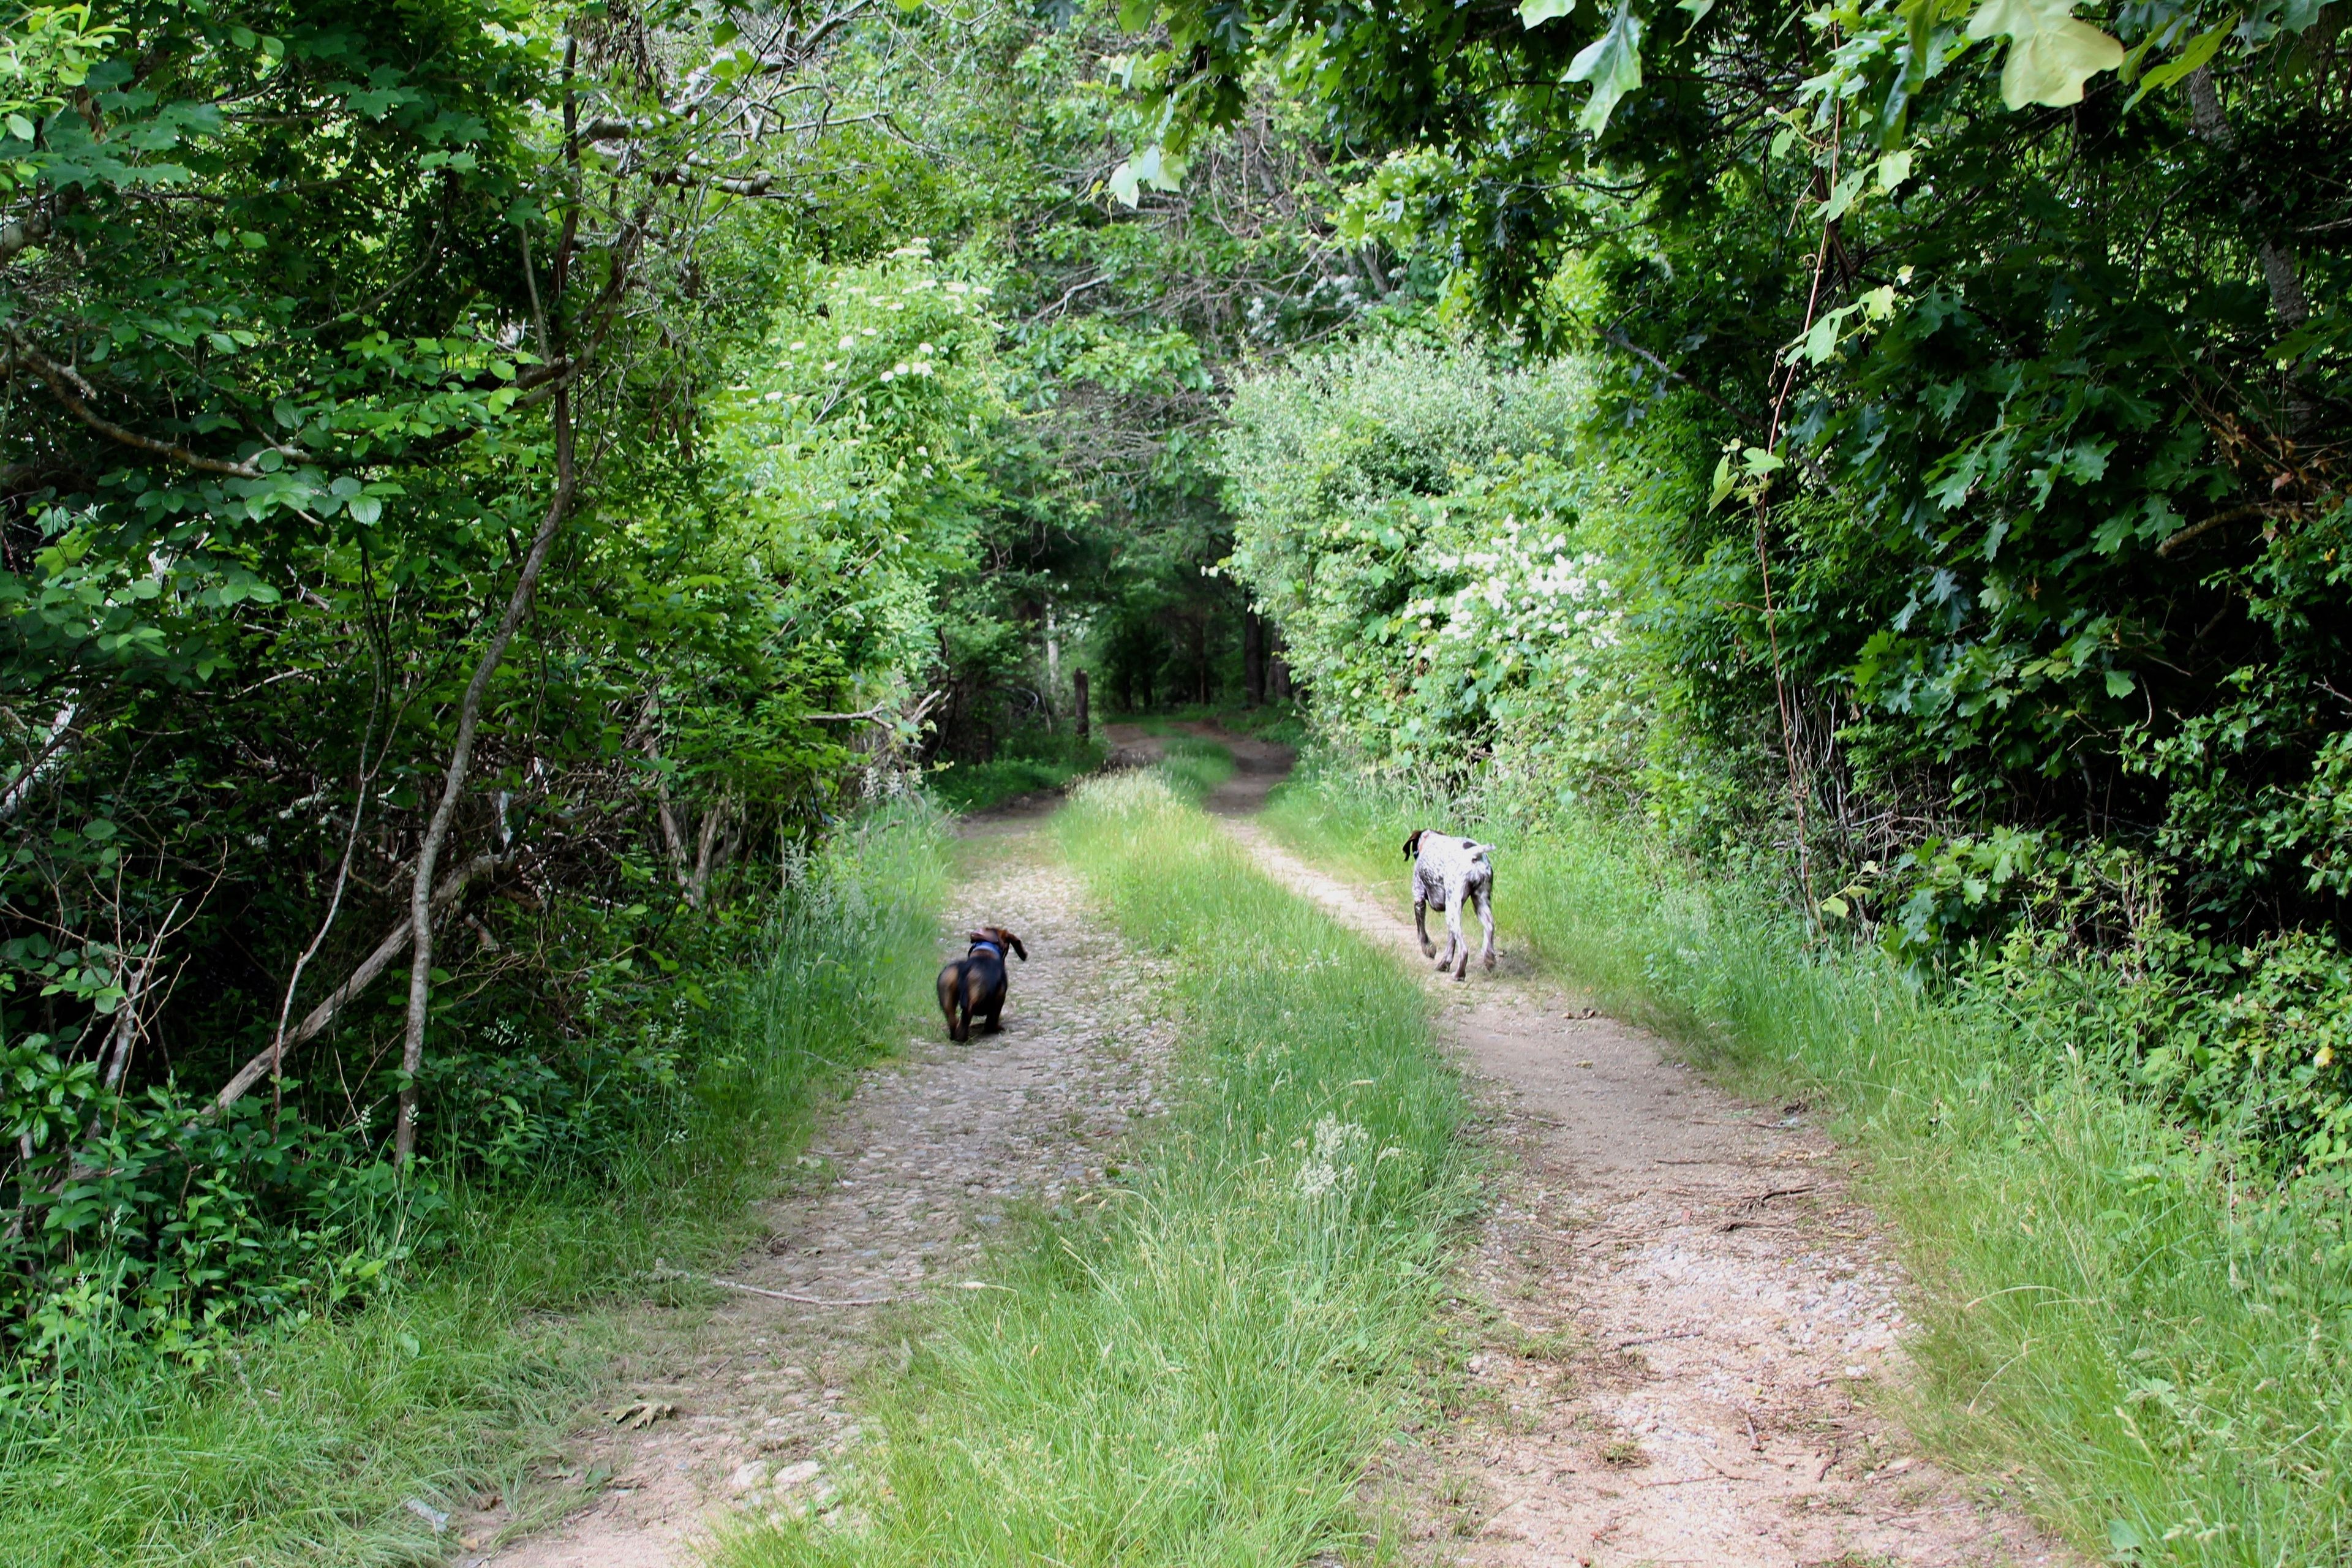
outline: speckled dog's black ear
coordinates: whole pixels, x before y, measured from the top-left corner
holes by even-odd
[[[1412,832],[1404,841],[1402,847],[1403,858],[1411,858],[1416,856],[1419,843],[1425,830],[1416,829]]]

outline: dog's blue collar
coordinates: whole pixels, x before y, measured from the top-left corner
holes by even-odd
[[[1001,945],[993,942],[982,940],[971,942],[969,951],[976,951],[982,948],[986,948],[1001,960],[1003,955],[1003,950]]]

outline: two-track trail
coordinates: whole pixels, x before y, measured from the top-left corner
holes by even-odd
[[[1088,917],[1075,878],[1056,861],[1032,813],[970,824],[961,852],[967,868],[949,912],[950,939],[972,923],[1005,924],[1024,939],[1031,961],[1014,965],[1003,1033],[952,1046],[935,1016],[914,1027],[903,1053],[856,1079],[854,1091],[814,1133],[790,1189],[764,1206],[770,1242],[723,1273],[737,1284],[837,1302],[904,1301],[969,1280],[975,1259],[1016,1204],[1055,1208],[1075,1190],[1099,1182],[1120,1137],[1160,1109],[1171,1030],[1154,1006],[1161,989],[1149,962]],[[696,1543],[730,1516],[829,1506],[833,1473],[860,1441],[850,1386],[861,1365],[899,1352],[885,1305],[816,1306],[731,1289],[715,1310],[678,1312],[623,1369],[619,1408],[640,1403],[657,1417],[638,1431],[616,1426],[564,1458],[572,1475],[603,1483],[595,1497],[552,1531],[463,1563],[506,1568],[667,1568],[697,1562]],[[498,1504],[451,1522],[479,1540],[492,1537],[504,1521]]]
[[[1497,868],[1504,966],[1459,986],[1430,976],[1442,1030],[1482,1093],[1482,1135],[1498,1153],[1496,1190],[1463,1271],[1464,1331],[1477,1337],[1465,1406],[1373,1480],[1411,1530],[1403,1559],[1506,1568],[1682,1563],[1769,1568],[2067,1563],[2073,1559],[1990,1496],[1969,1496],[1911,1450],[1868,1390],[1904,1376],[1902,1279],[1870,1214],[1848,1195],[1848,1162],[1799,1105],[1756,1106],[1714,1089],[1646,1034],[1587,1010],[1532,970],[1511,942],[1508,856]],[[766,1205],[772,1241],[727,1273],[740,1284],[839,1302],[911,1300],[961,1284],[1013,1204],[1055,1205],[1097,1180],[1123,1134],[1160,1109],[1172,1037],[1159,973],[1089,915],[1078,884],[1039,836],[1043,806],[969,825],[952,925],[1008,924],[1029,942],[1032,963],[1015,966],[1004,1034],[959,1047],[922,1026],[901,1056],[866,1074],[814,1137],[793,1188]],[[713,1310],[681,1313],[623,1369],[625,1398],[662,1414],[641,1431],[613,1430],[566,1457],[574,1476],[610,1480],[559,1528],[466,1563],[511,1568],[684,1568],[709,1531],[730,1517],[830,1506],[833,1476],[861,1440],[851,1385],[861,1366],[900,1351],[886,1306],[818,1306],[734,1290]],[[1412,935],[1401,860],[1393,888],[1358,889],[1297,860],[1248,817],[1290,765],[1286,750],[1202,729],[1234,751],[1239,770],[1208,804],[1261,868],[1429,975]],[[1128,762],[1149,762],[1161,742],[1122,726],[1109,734]],[[484,1538],[501,1523],[496,1507],[452,1523]]]
[[[1421,1541],[1412,1556],[1495,1568],[1688,1563],[1729,1568],[2072,1563],[2064,1549],[1988,1495],[1969,1496],[1917,1455],[1870,1397],[1870,1386],[1904,1377],[1902,1277],[1871,1214],[1848,1195],[1848,1162],[1799,1105],[1755,1105],[1721,1092],[1671,1058],[1659,1039],[1580,1005],[1513,954],[1508,855],[1496,872],[1503,964],[1460,985],[1434,976],[1413,939],[1402,859],[1392,885],[1367,893],[1298,860],[1247,817],[1288,764],[1283,749],[1222,734],[1241,769],[1208,803],[1264,869],[1430,975],[1444,1033],[1482,1089],[1487,1136],[1506,1158],[1463,1288],[1490,1319],[1470,1365],[1472,1397],[1459,1420],[1433,1433],[1431,1471],[1407,1487]]]

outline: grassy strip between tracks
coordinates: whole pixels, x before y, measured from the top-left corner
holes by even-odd
[[[417,1258],[362,1309],[253,1336],[205,1370],[149,1365],[89,1384],[64,1411],[0,1420],[0,1558],[14,1568],[440,1563],[456,1549],[416,1508],[453,1512],[484,1491],[499,1491],[528,1511],[579,1500],[577,1489],[534,1480],[639,1331],[629,1308],[702,1288],[648,1284],[652,1259],[719,1260],[743,1245],[748,1201],[771,1193],[829,1085],[877,1053],[910,1006],[926,1005],[946,871],[942,841],[929,814],[903,809],[865,818],[806,860],[772,907],[763,934],[774,961],[742,976],[701,1018],[703,1062],[683,1116],[651,1130],[627,1163],[595,1180],[531,1184],[491,1194],[453,1187]]]
[[[1961,982],[1944,993],[1923,993],[1875,950],[1810,950],[1789,909],[1759,887],[1708,877],[1637,832],[1564,817],[1524,832],[1343,774],[1291,784],[1266,814],[1275,832],[1298,851],[1366,881],[1403,878],[1398,846],[1412,826],[1442,826],[1496,842],[1500,931],[1613,1013],[1656,1027],[1735,1086],[1826,1093],[1838,1107],[1840,1133],[1869,1159],[1868,1196],[1895,1225],[1917,1283],[1916,1357],[1924,1373],[1905,1411],[1916,1430],[1967,1472],[2024,1493],[2022,1500],[2101,1560],[2144,1564],[2291,1566],[2343,1561],[2351,1538],[2352,1289],[2339,1194],[2251,1184],[2236,1150],[2175,1127],[2109,1068],[2116,1043],[2100,1037],[2101,998],[2085,991],[2024,1015],[2014,999]]]
[[[1118,1186],[997,1258],[989,1289],[925,1310],[910,1327],[908,1366],[871,1391],[878,1438],[848,1477],[837,1523],[765,1525],[724,1543],[721,1560],[742,1568],[793,1564],[1277,1565],[1334,1552],[1351,1562],[1383,1556],[1366,1529],[1358,1490],[1369,1465],[1412,1410],[1417,1359],[1431,1351],[1449,1226],[1469,1194],[1457,1135],[1463,1092],[1433,1045],[1423,996],[1393,963],[1264,877],[1156,771],[1083,784],[1057,823],[1064,848],[1130,942],[1168,958],[1181,1029],[1175,1111],[1142,1139]]]

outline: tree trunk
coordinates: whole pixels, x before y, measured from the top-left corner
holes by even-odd
[[[418,852],[411,892],[410,982],[402,1059],[403,1082],[394,1134],[394,1163],[405,1168],[414,1159],[417,1098],[415,1079],[422,1068],[431,988],[432,958],[433,877],[468,775],[483,701],[507,647],[529,609],[553,544],[570,513],[576,477],[568,387],[560,384],[551,405],[557,468],[556,489],[525,556],[505,612],[479,659],[460,703],[457,731],[441,795]]]
[[[1196,678],[1196,701],[1205,708],[1211,701],[1211,682],[1207,638],[1209,612],[1204,608],[1195,618],[1192,625],[1192,649]]]
[[[1265,703],[1266,678],[1264,620],[1255,611],[1245,611],[1243,630],[1243,674],[1245,707],[1255,710]]]
[[[1074,671],[1074,709],[1076,737],[1083,742],[1088,738],[1090,720],[1088,700],[1088,677],[1082,668]]]
[[[722,837],[732,820],[732,801],[723,795],[707,810],[700,826],[695,867],[684,886],[688,905],[698,908],[704,903],[712,873],[724,863],[731,850],[731,837]]]
[[[1055,706],[1059,686],[1059,648],[1055,606],[1049,596],[1045,603],[1044,615],[1045,672],[1045,707],[1046,722],[1049,729],[1055,724]]]
[[[2279,241],[2263,216],[2261,198],[2255,190],[2235,132],[2226,119],[2210,68],[2201,65],[2186,78],[2185,84],[2191,109],[2192,125],[2198,137],[2231,156],[2241,181],[2238,206],[2250,222],[2249,238],[2263,273],[2275,315],[2290,329],[2302,326],[2308,319],[2309,306],[2300,281],[2295,258]]]
[[[2195,134],[2230,158],[2239,189],[2237,205],[2246,223],[2246,237],[2263,273],[2275,319],[2291,332],[2308,321],[2311,308],[2300,279],[2296,257],[2280,239],[2264,210],[2256,174],[2222,109],[2210,68],[2201,65],[2184,79]],[[2318,406],[2291,365],[2285,371],[2284,398],[2290,433],[2301,437],[2317,418]]]

